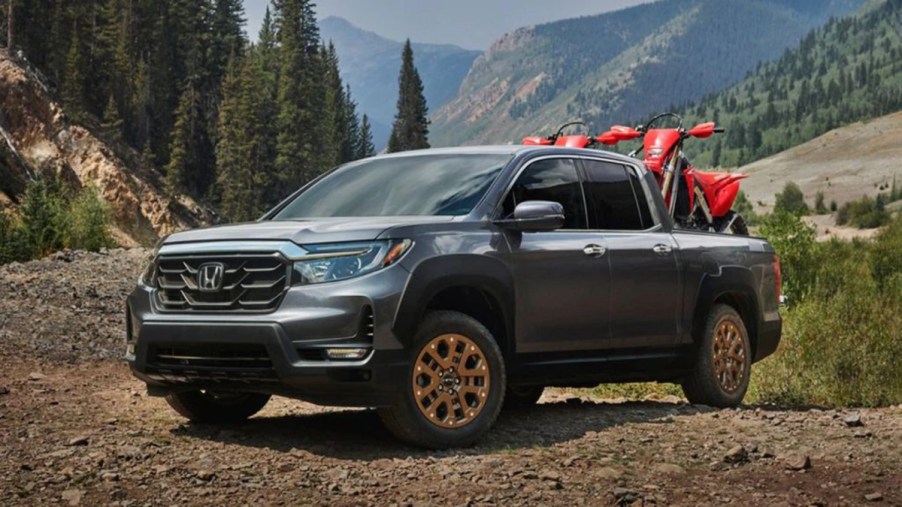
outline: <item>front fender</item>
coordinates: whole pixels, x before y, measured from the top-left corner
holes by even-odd
[[[514,279],[506,265],[498,259],[487,255],[471,254],[445,255],[424,260],[412,269],[393,323],[393,332],[405,345],[409,345],[416,331],[417,326],[432,299],[443,290],[459,287],[464,287],[478,289],[490,295],[501,310],[506,329],[511,333],[514,328]]]

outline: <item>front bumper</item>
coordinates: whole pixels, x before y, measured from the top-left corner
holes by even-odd
[[[379,407],[391,404],[397,387],[410,368],[408,354],[390,329],[408,273],[398,266],[360,278],[322,285],[289,288],[277,310],[269,314],[164,312],[157,306],[153,289],[140,284],[127,301],[127,359],[134,375],[146,383],[150,395],[164,395],[171,392],[203,389],[270,393],[301,399],[322,405]],[[329,360],[323,351],[331,348],[365,348],[368,353],[360,360]]]

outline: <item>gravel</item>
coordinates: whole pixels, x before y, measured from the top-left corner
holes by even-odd
[[[146,250],[113,250],[96,254],[70,252],[33,262],[0,267],[0,486],[0,505],[299,505],[856,505],[866,501],[902,505],[902,407],[856,410],[868,428],[847,428],[850,411],[797,409],[767,406],[723,410],[691,405],[676,397],[638,401],[597,399],[583,391],[548,389],[537,407],[503,414],[487,438],[473,448],[438,452],[405,447],[390,437],[371,410],[329,409],[277,396],[259,415],[242,424],[221,427],[188,423],[170,410],[163,399],[147,397],[143,384],[132,377],[122,360],[124,302],[146,260]]]

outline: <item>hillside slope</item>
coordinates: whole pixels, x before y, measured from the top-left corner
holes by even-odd
[[[360,113],[366,113],[374,123],[374,141],[380,150],[387,142],[395,113],[398,91],[398,79],[401,63],[401,52],[403,44],[359,28],[342,18],[328,17],[320,22],[321,35],[324,41],[331,41],[335,44],[339,59],[343,79],[350,85]],[[453,45],[444,45],[413,43],[416,64],[424,85],[424,92],[430,110],[434,111],[455,97],[460,85],[480,51],[467,50]]]
[[[902,109],[902,0],[872,0],[856,15],[832,21],[804,38],[799,47],[787,52],[777,60],[761,66],[742,81],[681,111],[688,121],[715,120],[727,129],[727,134],[719,141],[695,144],[689,153],[697,164],[730,166],[741,165],[798,145],[834,128],[857,121],[888,114]]]
[[[753,203],[763,202],[768,209],[774,204],[774,193],[778,191],[789,181],[794,181],[801,187],[809,204],[813,204],[816,192],[823,192],[827,203],[835,200],[839,204],[867,195],[872,197],[890,187],[895,176],[898,185],[902,182],[902,111],[867,122],[859,122],[834,130],[798,146],[740,168],[741,172],[747,173],[750,177],[742,182],[742,187]]]
[[[530,27],[505,36],[474,64],[456,99],[435,113],[433,120],[434,144],[441,145],[468,143],[507,142],[530,133],[548,130],[569,119],[580,118],[598,127],[613,122],[624,122],[676,104],[697,100],[740,79],[760,61],[776,58],[785,48],[795,45],[808,30],[824,23],[831,16],[847,14],[861,5],[864,0],[794,1],[762,0],[664,0],[615,12]]]
[[[40,174],[53,174],[74,187],[95,186],[101,197],[109,204],[114,220],[112,235],[122,245],[151,244],[159,237],[177,230],[195,226],[203,221],[203,213],[197,204],[189,199],[181,201],[173,200],[164,192],[159,174],[139,162],[137,154],[125,148],[116,148],[133,159],[127,164],[104,142],[83,126],[70,123],[60,105],[53,100],[51,92],[36,74],[22,65],[4,50],[0,50],[0,207],[15,207],[30,178]]]

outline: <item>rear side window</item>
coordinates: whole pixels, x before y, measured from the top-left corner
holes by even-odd
[[[580,180],[575,161],[571,159],[556,158],[542,160],[532,163],[522,171],[504,202],[504,216],[510,216],[517,204],[527,201],[538,200],[557,202],[564,206],[565,216],[565,223],[562,229],[587,229],[587,215]]]
[[[585,189],[589,210],[589,220],[591,229],[610,230],[643,230],[652,226],[652,221],[644,194],[637,176],[623,165],[593,160],[584,160],[587,176]]]

